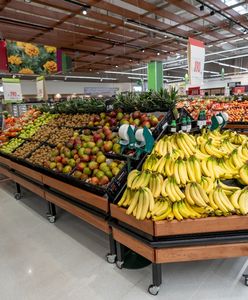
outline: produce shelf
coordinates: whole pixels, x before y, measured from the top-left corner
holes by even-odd
[[[137,220],[134,216],[126,215],[126,209],[119,207],[114,204],[110,205],[111,216],[118,221],[129,225],[133,228],[156,237],[170,236],[177,235],[190,234],[201,233],[216,232],[229,231],[244,230],[248,230],[248,216],[241,216],[215,217],[211,217],[199,219],[190,219],[184,220],[180,222],[176,220],[170,222],[166,220],[160,221],[145,220],[143,221]]]

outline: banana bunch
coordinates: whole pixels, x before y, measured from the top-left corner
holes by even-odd
[[[163,176],[161,174],[157,173],[154,173],[150,175],[149,184],[149,188],[151,191],[154,197],[155,198],[159,197],[161,193],[163,182]]]
[[[161,195],[164,197],[168,197],[172,202],[180,201],[180,200],[185,198],[185,194],[182,192],[174,177],[169,177],[165,179],[162,185],[161,191]]]
[[[214,141],[210,139],[205,143],[201,144],[200,148],[203,153],[208,154],[215,157],[220,158],[227,155],[228,153],[226,149],[227,148],[221,147],[221,141]]]
[[[248,165],[247,163],[245,164],[240,168],[239,173],[239,174],[241,181],[244,185],[248,185]]]
[[[231,186],[224,184],[221,180],[217,180],[214,184],[214,188],[217,188],[218,186],[221,187],[224,192],[228,197],[232,195],[235,191],[240,190],[240,188],[235,186]]]
[[[184,219],[188,219],[190,218],[192,219],[201,218],[203,214],[203,212],[200,213],[198,212],[191,206],[185,201],[181,201],[173,203],[173,213],[175,217],[178,221],[180,221]],[[205,215],[205,210],[204,213]]]
[[[183,133],[178,133],[173,136],[174,141],[178,148],[182,151],[183,155],[185,158],[189,158],[191,155],[195,154],[196,150],[195,148],[197,144],[195,139],[193,136],[182,132]]]
[[[209,193],[209,197],[210,205],[214,210],[216,215],[220,216],[221,215],[227,216],[231,214],[236,212],[234,205],[233,206],[232,202],[225,193],[223,189],[219,186],[217,186],[217,188],[213,190]]]
[[[203,176],[210,177],[216,179],[223,177],[222,178],[226,177],[224,175],[228,172],[220,166],[216,157],[208,157],[210,158],[201,161],[201,165],[202,173],[205,175]]]
[[[148,186],[148,185],[150,181],[151,176],[152,176],[151,172],[147,171],[148,170],[139,172],[136,171],[138,170],[133,170],[135,171],[134,173],[130,172],[127,182],[127,186],[133,190]]]
[[[170,221],[174,219],[174,215],[172,211],[172,205],[171,201],[167,198],[161,198],[157,201],[156,201],[153,209],[148,215],[147,217],[151,217],[153,221],[157,221],[166,219]]]
[[[156,171],[154,170],[157,168],[157,164],[159,161],[160,160],[156,154],[152,153],[152,154],[148,156],[144,163],[142,167],[142,170]]]
[[[185,198],[189,205],[193,206],[206,207],[207,207],[210,201],[209,202],[209,198],[206,192],[201,185],[201,184],[194,182],[190,183],[188,183],[185,188]]]
[[[156,143],[153,150],[153,153],[157,153],[160,156],[165,156],[167,154],[171,154],[173,150],[177,149],[175,148],[177,147],[173,144],[168,136],[165,136]]]
[[[205,190],[207,194],[209,194],[211,190],[215,187],[215,183],[213,178],[202,176],[200,184],[203,189]]]
[[[154,198],[152,193],[150,189],[146,187],[139,189],[135,191],[133,191],[126,189],[121,199],[118,203],[119,206],[123,206],[123,203],[128,202],[128,207],[126,211],[126,214],[135,216],[137,220],[143,220],[147,218],[148,213],[154,209]],[[128,196],[132,194],[132,197]]]
[[[245,141],[247,141],[247,136],[242,134],[237,134],[235,131],[235,133],[231,138],[231,142],[236,145],[240,145]]]
[[[243,190],[237,190],[232,194],[230,198],[230,202],[231,202],[233,206],[236,210],[238,214],[247,215],[248,213],[248,191],[245,187]]]

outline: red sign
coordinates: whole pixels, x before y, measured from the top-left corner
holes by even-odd
[[[193,96],[201,95],[200,94],[200,87],[191,87],[193,88],[189,88],[188,91],[188,95]]]
[[[233,90],[233,94],[237,94],[236,95],[240,94],[244,94],[245,92],[245,86],[241,86],[243,87],[234,87]]]
[[[2,40],[0,40],[0,71],[8,71],[7,54],[6,46],[6,42]]]

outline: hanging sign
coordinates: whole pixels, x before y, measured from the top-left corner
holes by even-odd
[[[44,76],[40,76],[38,77],[37,77],[36,81],[37,95],[37,99],[40,100],[48,100],[48,96],[47,94],[45,80]]]
[[[0,71],[7,72],[8,70],[7,54],[6,45],[6,41],[2,40],[0,40]]]
[[[14,78],[4,78],[2,79],[3,85],[4,99],[4,103],[17,103],[22,102],[22,93],[20,79]]]
[[[204,69],[205,55],[205,48],[204,43],[200,41],[195,39],[189,38],[188,41],[188,61],[189,77],[189,81],[191,86],[197,86],[202,84],[203,80]]]
[[[191,96],[196,96],[200,95],[200,87],[191,87],[193,88],[189,88],[188,91],[188,95]]]

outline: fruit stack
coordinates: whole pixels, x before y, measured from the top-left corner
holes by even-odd
[[[127,208],[126,213],[135,216],[137,220],[151,219],[155,221],[164,219],[171,220],[175,218],[179,221],[190,218],[192,219],[210,216],[228,216],[234,214],[244,215],[248,214],[248,191],[246,187],[242,189],[238,186],[248,184],[248,166],[246,162],[248,159],[248,140],[246,136],[229,131],[221,132],[217,130],[215,131],[203,131],[202,134],[195,136],[184,133],[179,133],[169,136],[165,136],[156,143],[152,152],[147,158],[142,167],[142,171],[134,170],[129,173],[126,190],[117,205]],[[222,181],[232,179],[236,186],[226,184]]]

